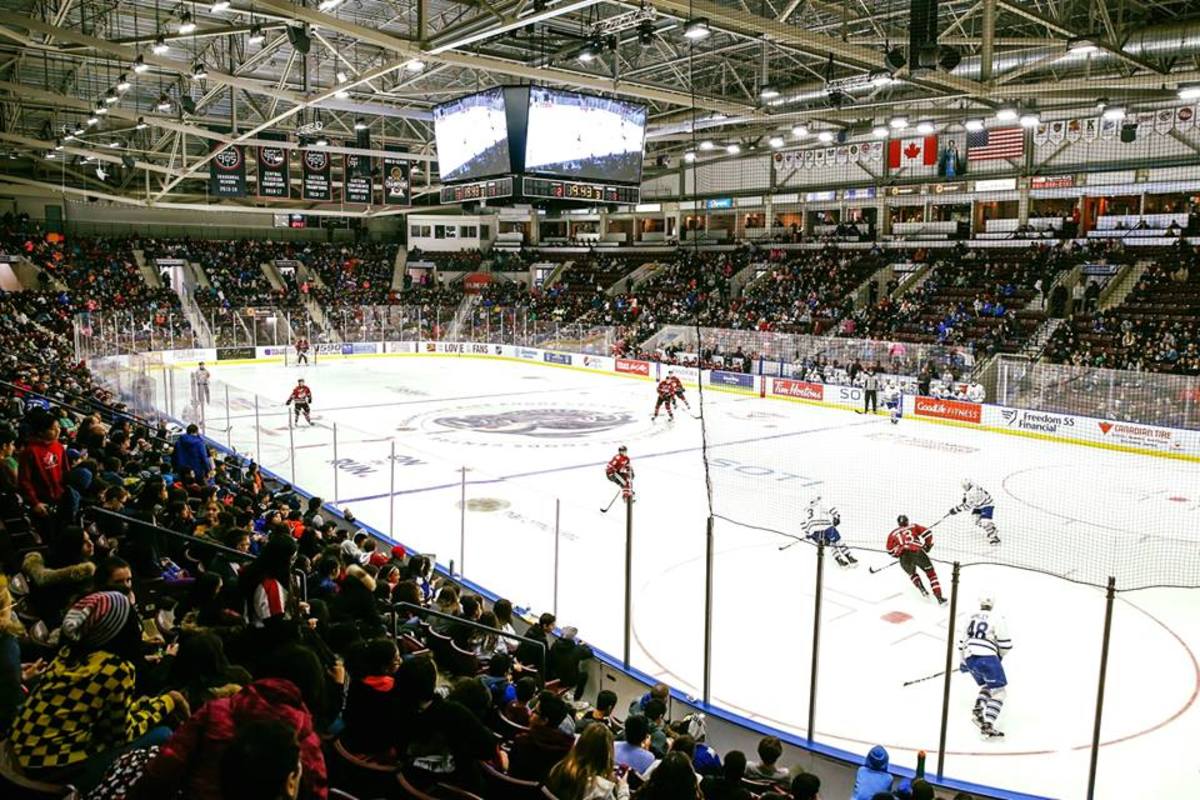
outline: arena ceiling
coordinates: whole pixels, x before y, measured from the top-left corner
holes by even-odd
[[[266,0],[184,4],[167,0],[0,0],[0,158],[5,158],[0,190],[7,194],[55,191],[134,204],[204,203],[208,161],[214,142],[256,142],[262,133],[296,134],[319,123],[332,140],[353,140],[356,124],[370,126],[373,148],[402,145],[422,167],[418,189],[438,185],[429,110],[438,102],[494,85],[532,82],[621,95],[649,105],[647,169],[674,164],[699,136],[756,148],[795,128],[865,131],[898,115],[949,126],[990,114],[1006,103],[1037,107],[1042,113],[1093,108],[1100,102],[1150,107],[1176,99],[1179,88],[1200,83],[1200,6],[1190,0],[941,0],[934,68],[913,69],[909,46],[910,0],[660,0],[644,5],[606,0]],[[95,125],[86,124],[96,108],[107,110]],[[704,25],[708,36],[688,36]]]

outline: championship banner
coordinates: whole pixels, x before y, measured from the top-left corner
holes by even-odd
[[[373,201],[372,180],[370,172],[370,158],[352,154],[345,154],[343,164],[344,195],[346,203],[370,205]]]
[[[246,196],[246,175],[244,151],[240,145],[230,145],[219,149],[210,161],[209,193],[216,197],[240,198]],[[215,147],[221,147],[219,142]]]
[[[408,160],[397,157],[388,156],[383,159],[383,201],[385,205],[392,205],[407,206],[411,204],[412,195],[411,190],[411,165]],[[401,152],[395,148],[388,147],[389,151]]]
[[[303,169],[302,196],[304,200],[323,202],[332,201],[331,161],[329,153],[322,150],[306,149],[301,152]]]
[[[289,150],[283,147],[265,146],[257,147],[257,193],[259,197],[288,198],[290,194]],[[265,140],[278,139],[282,141],[285,138],[281,135],[262,132],[257,137]]]

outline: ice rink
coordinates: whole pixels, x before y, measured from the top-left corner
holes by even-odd
[[[993,550],[965,516],[950,517],[934,529],[938,573],[948,590],[952,561],[999,560],[1070,576],[1070,581],[1028,569],[975,564],[962,568],[958,630],[983,591],[993,594],[1014,639],[1001,741],[982,742],[969,716],[975,687],[968,675],[953,676],[946,776],[1063,799],[1084,797],[1104,618],[1104,578],[1151,583],[1170,553],[1195,553],[1200,545],[1200,464],[1029,439],[905,419],[898,425],[839,409],[704,390],[707,453],[716,523],[714,704],[803,736],[808,718],[815,551],[761,527],[798,533],[798,511],[817,493],[841,510],[841,532],[859,551],[860,566],[847,571],[826,560],[815,740],[861,754],[878,742],[888,747],[895,763],[913,766],[919,749],[937,751],[942,681],[902,684],[943,669],[948,612],[920,598],[899,568],[869,574],[892,560],[879,550],[899,513],[928,526],[960,500],[960,479],[970,477],[994,494],[1002,545]],[[636,471],[633,665],[688,693],[700,694],[703,638],[705,521],[709,512],[700,420],[681,407],[674,422],[650,420],[654,384],[640,379],[497,360],[446,357],[401,357],[351,361],[327,360],[310,367],[218,365],[206,422],[210,437],[255,456],[271,471],[351,510],[363,521],[445,564],[453,560],[468,578],[537,612],[553,609],[588,642],[619,658],[622,646],[625,515],[621,504],[602,514],[614,491],[602,470],[619,443],[627,443]],[[1158,589],[1120,593],[1115,608],[1099,771],[1099,798],[1200,798],[1199,711],[1200,590]],[[290,431],[282,404],[301,375],[313,389],[315,425]],[[688,388],[693,414],[699,409],[697,388]],[[555,580],[555,519],[561,543]],[[231,420],[223,420],[227,385]]]

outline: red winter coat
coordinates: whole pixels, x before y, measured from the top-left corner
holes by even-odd
[[[190,800],[221,800],[220,783],[220,766],[222,754],[235,737],[238,727],[251,722],[270,719],[279,720],[296,731],[302,764],[301,797],[325,800],[328,794],[327,773],[319,738],[313,727],[313,721],[296,686],[285,679],[268,678],[253,682],[231,697],[216,699],[205,704],[177,729],[132,788],[128,796],[129,800],[153,800],[173,796],[179,792]]]

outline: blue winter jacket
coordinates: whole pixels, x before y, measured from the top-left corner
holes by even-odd
[[[179,472],[186,468],[192,468],[198,480],[203,480],[212,470],[212,463],[203,439],[197,434],[183,434],[176,441],[172,461],[175,471]]]
[[[887,772],[889,760],[889,755],[884,747],[877,745],[871,749],[866,759],[866,764],[858,769],[851,800],[870,800],[875,794],[890,791],[893,780],[892,776]]]

